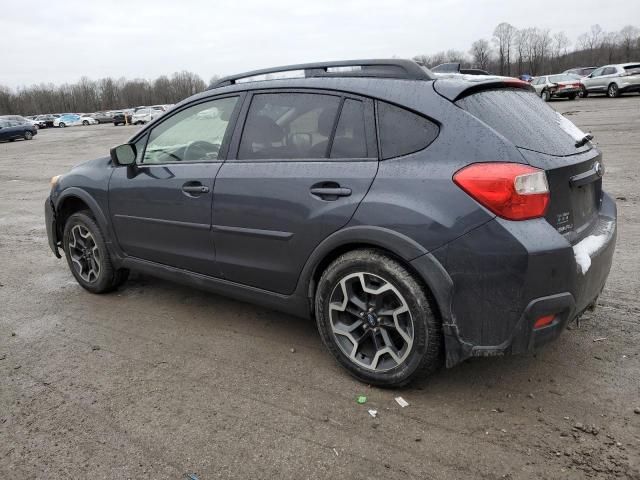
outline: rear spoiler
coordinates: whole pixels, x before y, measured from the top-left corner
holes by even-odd
[[[455,102],[467,96],[486,90],[512,88],[534,91],[533,87],[527,82],[512,77],[492,76],[460,75],[451,75],[451,76],[440,78],[435,81],[433,85],[437,93],[453,102]]]

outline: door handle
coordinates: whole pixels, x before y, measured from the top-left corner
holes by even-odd
[[[197,194],[208,193],[209,191],[209,187],[201,184],[199,183],[193,184],[195,183],[188,182],[182,186],[182,191],[186,193],[193,194]]]
[[[351,188],[337,187],[315,187],[310,189],[311,194],[322,198],[328,200],[334,200],[339,197],[343,197],[350,196],[352,192]],[[336,197],[334,198],[324,198],[326,197]]]

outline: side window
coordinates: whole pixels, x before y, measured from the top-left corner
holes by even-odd
[[[385,102],[377,101],[377,107],[379,136],[382,158],[387,159],[416,152],[425,148],[437,138],[440,128],[433,122],[412,112]]]
[[[616,73],[616,69],[613,67],[608,67],[604,69],[603,74],[604,75],[609,75],[614,74]]]
[[[330,158],[367,158],[368,156],[365,129],[364,107],[363,102],[356,100],[346,99],[343,105],[333,141],[331,151]]]
[[[258,94],[253,97],[246,119],[238,153],[238,160],[271,159],[311,159],[326,158],[330,140],[340,102],[340,97],[322,94],[300,93],[278,93],[274,94]]]
[[[239,97],[229,97],[195,105],[179,112],[157,126],[150,132],[148,141],[142,160],[142,164],[154,164],[171,163],[183,161],[196,162],[217,161],[220,148],[228,128],[229,122]]]
[[[591,73],[591,77],[598,77],[602,75],[603,73],[604,68],[598,68]]]

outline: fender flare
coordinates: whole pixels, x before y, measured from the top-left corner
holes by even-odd
[[[316,271],[323,261],[336,250],[352,245],[356,248],[362,246],[379,247],[390,252],[403,260],[412,271],[417,274],[430,291],[433,296],[442,317],[443,322],[450,323],[451,313],[450,306],[453,286],[453,282],[440,262],[421,245],[407,236],[388,228],[372,226],[354,226],[342,229],[329,236],[316,247],[309,257],[299,278],[296,295],[307,297],[312,314]]]
[[[61,192],[59,196],[55,199],[54,206],[56,214],[58,213],[65,200],[74,197],[80,199],[88,206],[100,228],[104,233],[105,243],[113,259],[117,261],[124,257],[115,240],[114,232],[103,210],[95,199],[84,189],[77,187],[68,187]]]

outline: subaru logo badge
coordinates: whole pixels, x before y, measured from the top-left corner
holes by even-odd
[[[599,177],[602,177],[604,174],[604,167],[601,163],[597,161],[594,165],[594,169],[596,173]]]

